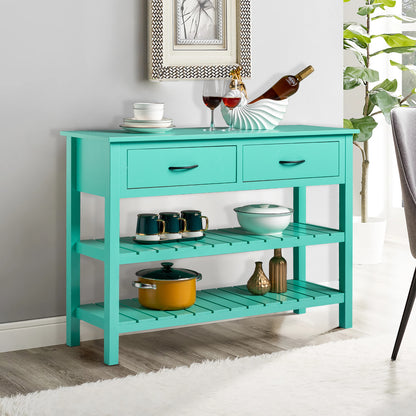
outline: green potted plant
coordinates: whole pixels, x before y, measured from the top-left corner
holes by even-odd
[[[393,9],[396,4],[396,0],[363,0],[357,11],[357,15],[361,16],[361,22],[344,22],[344,49],[351,51],[356,59],[356,66],[347,66],[344,70],[344,90],[350,90],[361,86],[365,88],[362,97],[362,117],[344,119],[344,127],[357,129],[361,131],[354,135],[354,144],[360,151],[361,159],[361,189],[360,193],[361,205],[361,215],[354,225],[354,252],[355,262],[361,263],[364,261],[356,261],[358,257],[364,258],[366,263],[375,263],[380,262],[385,229],[385,223],[377,226],[376,222],[368,217],[368,172],[370,164],[368,153],[369,140],[378,124],[384,120],[390,124],[390,112],[392,108],[399,106],[408,106],[408,100],[415,92],[414,88],[404,97],[397,92],[398,83],[396,79],[386,79],[381,81],[378,70],[374,68],[372,57],[383,54],[390,65],[402,71],[409,71],[412,75],[416,75],[415,67],[411,65],[406,65],[391,59],[389,54],[407,54],[416,51],[416,40],[401,33],[374,33],[372,22],[379,19],[397,19],[401,21],[413,21],[394,13]],[[379,41],[378,46],[374,46],[374,41]],[[379,39],[384,40],[381,48]],[[363,241],[368,237],[371,241]],[[364,252],[370,248],[372,252]],[[377,244],[379,249],[375,250]]]

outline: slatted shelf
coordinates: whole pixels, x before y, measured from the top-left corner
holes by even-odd
[[[129,264],[149,261],[153,261],[224,254],[272,249],[276,248],[295,247],[310,245],[337,243],[344,241],[344,233],[338,230],[304,223],[291,223],[281,236],[261,235],[253,235],[240,228],[231,228],[206,231],[204,239],[154,244],[138,244],[134,241],[134,237],[121,237],[120,242],[120,264]],[[104,240],[84,240],[77,243],[77,252],[100,260],[105,260]]]
[[[263,296],[257,296],[250,293],[245,286],[226,287],[222,288],[197,291],[197,298],[195,304],[187,309],[175,311],[162,311],[147,309],[140,305],[137,298],[120,301],[119,316],[119,332],[121,333],[209,322],[280,312],[291,310],[331,304],[344,303],[344,294],[338,290],[314,283],[294,280],[288,280],[288,291],[282,294],[268,293]],[[75,313],[78,318],[97,326],[103,329],[104,323],[104,303],[95,303],[80,306]]]

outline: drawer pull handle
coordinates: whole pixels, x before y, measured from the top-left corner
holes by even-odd
[[[300,160],[296,161],[279,161],[280,164],[285,165],[297,165],[301,164],[305,162],[305,160]]]
[[[189,170],[197,168],[199,166],[197,163],[196,165],[188,166],[173,166],[169,167],[169,170]]]

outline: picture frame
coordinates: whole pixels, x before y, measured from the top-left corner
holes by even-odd
[[[251,31],[250,0],[148,0],[148,46],[149,80],[201,79],[218,78],[227,78],[232,69],[241,66],[241,75],[245,78],[251,77]]]

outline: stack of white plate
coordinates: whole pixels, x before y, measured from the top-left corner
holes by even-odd
[[[164,104],[160,103],[134,103],[134,118],[124,118],[123,122],[120,126],[126,131],[144,133],[160,133],[168,131],[174,127],[172,119],[163,118]]]

